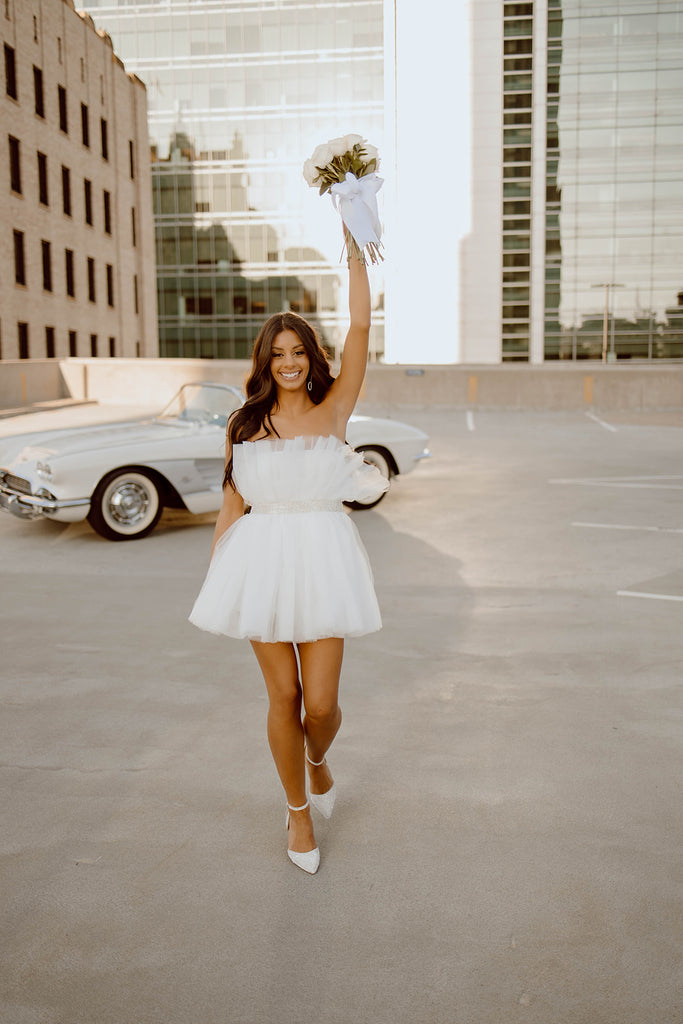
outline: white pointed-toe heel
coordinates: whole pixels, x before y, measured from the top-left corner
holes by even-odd
[[[315,794],[309,791],[309,800],[319,813],[320,813],[327,819],[331,818],[336,798],[336,785],[333,781],[331,788],[323,794]],[[325,758],[319,762],[314,762],[309,756],[306,749],[305,754],[306,761],[313,766],[318,767],[325,763]]]
[[[312,851],[301,852],[288,849],[287,852],[289,859],[298,867],[310,874],[315,874],[318,869],[320,861],[320,852],[317,846]],[[285,821],[286,829],[289,830],[290,822],[290,811],[301,811],[309,808],[309,800],[306,803],[298,807],[294,807],[288,804]]]

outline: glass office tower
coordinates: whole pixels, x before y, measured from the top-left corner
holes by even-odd
[[[680,2],[619,0],[588,3],[584,0],[548,0],[545,309],[545,359],[658,357],[683,357],[683,7]]]
[[[683,358],[683,6],[679,0],[537,0],[530,2],[479,0],[471,6],[475,56],[486,57],[486,72],[474,77],[473,228],[464,248],[469,267],[463,328],[466,362]],[[491,165],[495,142],[501,157],[499,168]]]
[[[339,216],[302,179],[302,163],[318,143],[354,130],[381,147],[383,130],[383,0],[342,0],[321,4],[314,0],[171,0],[137,3],[126,0],[89,0],[96,23],[111,35],[117,52],[147,85],[156,236],[160,355],[216,358],[247,357],[261,322],[271,313],[286,309],[297,311],[314,323],[330,351],[340,350],[347,321],[345,264],[339,265],[342,242]],[[384,349],[382,275],[374,273],[372,351],[376,358]]]

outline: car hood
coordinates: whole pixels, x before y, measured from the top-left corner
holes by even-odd
[[[146,445],[159,441],[171,441],[203,428],[197,424],[174,421],[165,422],[157,419],[149,419],[112,424],[103,424],[91,427],[59,430],[9,437],[2,444],[1,449],[3,453],[11,451],[20,457],[19,461],[29,461],[39,458],[55,458],[94,451],[100,452],[124,446]]]

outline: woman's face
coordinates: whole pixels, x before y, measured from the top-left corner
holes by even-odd
[[[310,363],[303,344],[295,332],[288,330],[284,330],[275,337],[272,347],[270,365],[271,373],[278,388],[288,391],[294,391],[306,386]]]

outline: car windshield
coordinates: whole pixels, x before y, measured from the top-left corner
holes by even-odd
[[[236,389],[218,385],[189,384],[184,385],[158,417],[161,421],[180,420],[185,422],[208,423],[225,427],[229,416],[242,405],[242,399]]]

